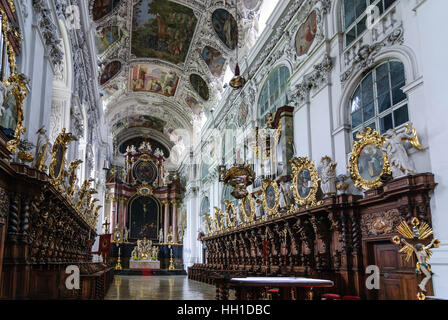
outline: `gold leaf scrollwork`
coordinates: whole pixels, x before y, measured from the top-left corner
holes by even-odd
[[[294,158],[290,160],[292,166],[293,176],[293,181],[291,187],[290,187],[293,192],[295,201],[299,206],[314,207],[323,203],[317,199],[317,195],[319,190],[319,185],[320,179],[316,168],[313,161],[311,161],[306,157],[300,157],[298,158]],[[305,187],[309,190],[306,196],[302,196],[299,191],[299,182],[301,173],[308,170],[310,178],[309,184]]]
[[[362,188],[366,190],[377,187],[379,187],[383,184],[381,181],[381,177],[385,174],[391,174],[391,169],[388,157],[386,152],[382,152],[382,160],[383,164],[381,173],[372,180],[367,180],[363,178],[359,171],[359,161],[361,153],[366,146],[372,146],[382,151],[382,147],[387,138],[379,134],[379,132],[368,127],[363,133],[357,133],[356,137],[360,140],[355,142],[353,148],[350,158],[349,163],[347,167],[349,171],[354,184],[358,188]]]
[[[246,198],[240,200],[239,207],[239,209],[240,219],[246,223],[253,223],[255,220],[255,203],[253,198],[251,194],[247,194]],[[247,212],[246,209],[245,205],[245,201],[249,201],[250,208],[250,212]]]

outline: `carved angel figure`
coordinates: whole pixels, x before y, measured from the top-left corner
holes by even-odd
[[[416,140],[416,133],[413,128],[412,124],[407,126],[405,131],[401,133],[397,133],[396,129],[389,129],[384,136],[388,139],[386,141],[383,145],[383,151],[387,152],[389,160],[391,167],[393,177],[397,178],[408,175],[415,174],[416,172],[414,165],[408,154],[404,144],[405,141],[410,141],[412,146],[418,148],[419,143],[418,146],[411,142]]]
[[[12,89],[17,85],[14,83],[8,86],[5,86],[0,80],[0,118],[3,114],[3,112],[5,109],[3,106],[7,96]]]
[[[327,156],[322,158],[320,163],[317,169],[321,180],[321,189],[325,196],[333,195],[336,194],[336,168],[337,164],[330,158]]]
[[[35,154],[33,167],[37,169],[41,169],[39,167],[41,163],[45,164],[47,160],[47,156],[50,149],[49,145],[49,141],[48,137],[46,133],[45,126],[42,126],[36,133],[38,136],[36,148],[35,150]]]
[[[154,152],[154,156],[160,158],[164,156],[164,154],[162,150],[158,148],[156,148],[156,150]]]

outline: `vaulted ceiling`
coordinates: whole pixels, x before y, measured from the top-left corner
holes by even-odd
[[[172,132],[181,129],[192,132],[194,125],[203,121],[211,107],[218,103],[223,87],[223,78],[230,60],[232,68],[237,45],[243,48],[252,26],[251,22],[255,22],[262,0],[239,0],[237,16],[234,0],[179,0],[173,1],[159,0],[90,0],[90,13],[94,26],[98,58],[101,66],[99,82],[103,100],[106,120],[114,137],[122,136],[129,140],[130,129],[137,135],[150,135],[169,149],[178,142],[172,139]],[[170,144],[163,141],[162,134]]]

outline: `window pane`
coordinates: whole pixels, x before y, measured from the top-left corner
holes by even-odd
[[[405,105],[394,111],[394,115],[395,127],[399,126],[409,121],[408,110],[408,109],[407,105]]]
[[[372,123],[366,126],[367,127],[372,128],[370,129],[375,129],[376,131],[376,126],[375,122]]]
[[[391,107],[390,97],[390,93],[388,93],[378,98],[378,108],[380,114]]]
[[[355,20],[355,15],[354,2],[357,0],[345,0],[344,3],[344,14],[345,20],[344,18],[345,24],[345,29],[352,24]]]
[[[359,17],[365,12],[367,5],[365,0],[357,0],[356,3],[356,16]]]
[[[361,123],[362,125],[362,111],[360,110],[352,114],[352,126],[353,128],[359,126]]]
[[[372,103],[364,107],[363,110],[364,122],[369,120],[373,117],[375,116],[374,104],[372,101]]]
[[[399,88],[403,87],[405,84],[404,82],[398,86],[397,87],[393,89],[392,93],[393,97],[393,104],[395,105],[404,100],[407,98],[406,94]]]
[[[353,27],[347,32],[346,37],[346,46],[349,46],[356,38],[356,34],[355,27]]]
[[[389,80],[388,76],[381,78],[377,78],[377,95],[380,96],[389,91],[390,89]]]
[[[381,78],[387,77],[389,72],[388,65],[389,64],[385,63],[376,68],[376,78],[378,82],[378,79],[383,79]]]
[[[390,62],[391,78],[391,86],[394,87],[400,83],[404,82],[405,80],[404,67],[402,63],[393,61],[394,62]]]
[[[367,16],[365,16],[357,25],[357,36],[359,37],[363,31],[364,32],[367,28],[366,23],[366,20]]]
[[[389,114],[380,119],[380,122],[381,134],[383,134],[388,130],[393,128],[393,125],[392,114]]]
[[[362,105],[364,105],[370,103],[373,99],[373,77],[371,72],[362,82]]]
[[[361,107],[361,86],[358,86],[358,87],[355,92],[352,98],[351,103],[351,112],[353,112],[359,110]]]
[[[385,8],[386,9],[390,7],[396,0],[384,0]]]

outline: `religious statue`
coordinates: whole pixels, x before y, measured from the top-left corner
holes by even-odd
[[[158,249],[156,247],[157,251],[154,251],[154,247],[152,241],[153,240],[147,240],[146,237],[142,240],[137,240],[137,246],[135,246],[131,254],[133,260],[149,260],[147,259],[155,260],[157,259]]]
[[[154,156],[160,158],[164,157],[164,154],[162,150],[158,148],[156,148],[156,150],[154,152]]]
[[[279,187],[280,194],[279,192],[280,198],[280,208],[284,208],[288,207],[291,203],[291,199],[290,188],[291,182],[280,182]]]
[[[321,188],[323,193],[325,197],[336,194],[336,168],[337,164],[333,160],[327,156],[326,156],[321,159],[321,162],[317,169],[321,180]]]
[[[423,148],[418,141],[418,137],[414,127],[410,124],[408,124],[405,131],[399,134],[396,129],[389,129],[384,135],[387,139],[383,145],[383,151],[387,153],[389,160],[392,172],[393,177],[397,178],[408,175],[416,174],[416,171],[414,165],[407,152],[404,145],[405,141],[409,141],[412,146],[420,150]]]
[[[260,196],[255,196],[255,212],[257,219],[261,219],[264,215],[263,201],[262,200]]]
[[[129,233],[129,229],[125,227],[124,226],[123,237],[124,242],[128,242]]]
[[[47,169],[45,164],[47,160],[48,156],[48,151],[50,150],[49,141],[49,140],[46,133],[45,126],[43,126],[35,133],[38,135],[37,144],[35,150],[35,155],[34,160],[33,167],[39,170],[43,170]]]
[[[159,234],[159,243],[163,243],[164,241],[163,242],[164,238],[163,233],[163,229],[161,228],[160,227]]]
[[[154,246],[152,246],[151,251],[151,259],[152,261],[156,261],[158,257],[159,249],[158,247]]]
[[[392,238],[392,242],[397,245],[402,244],[403,246],[399,251],[400,253],[404,252],[407,254],[406,261],[409,261],[414,253],[417,259],[416,268],[416,274],[418,275],[422,274],[425,276],[418,286],[421,291],[418,293],[417,298],[421,300],[425,300],[425,295],[422,293],[427,291],[426,288],[427,283],[432,277],[431,267],[428,261],[432,253],[431,250],[433,247],[437,248],[440,244],[439,240],[434,238],[430,241],[426,239],[433,234],[432,228],[425,222],[420,223],[418,219],[414,217],[411,222],[413,228],[411,228],[406,221],[402,221],[400,225],[397,228],[398,233],[404,237],[402,238],[396,236]]]
[[[16,85],[15,83],[14,83],[8,86],[5,86],[0,80],[0,119],[3,115],[3,111],[4,113],[5,109],[3,106],[9,93]]]

